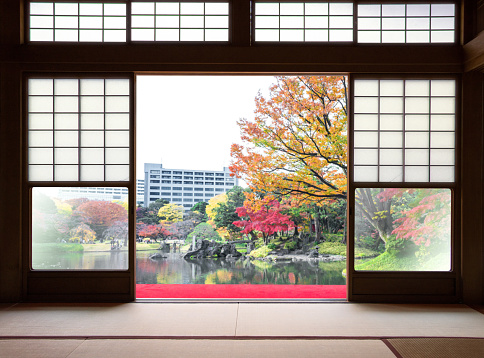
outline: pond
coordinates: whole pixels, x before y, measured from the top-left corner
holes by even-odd
[[[289,284],[312,285],[345,285],[347,280],[341,275],[346,266],[345,261],[324,263],[316,261],[312,262],[301,261],[295,262],[280,262],[276,263],[257,260],[245,260],[229,261],[222,259],[210,259],[184,260],[179,253],[163,253],[166,259],[154,260],[148,258],[153,252],[146,251],[137,253],[136,284],[278,284],[285,285]]]
[[[165,252],[161,253],[167,258],[152,261],[148,256],[161,251],[138,251],[136,261],[136,284],[278,284],[285,285],[289,284],[312,285],[345,285],[347,280],[341,275],[345,267],[345,261],[335,262],[302,261],[292,262],[269,262],[257,260],[245,260],[229,261],[222,259],[210,259],[184,260],[179,253]],[[78,253],[46,254],[38,255],[33,263],[37,269],[54,270],[121,270],[127,266],[128,256],[127,251],[115,251],[111,252],[92,252]]]

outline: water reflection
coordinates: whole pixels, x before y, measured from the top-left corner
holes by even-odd
[[[157,260],[148,259],[152,252],[137,252],[136,280],[138,284],[264,284],[341,285],[345,285],[345,279],[342,274],[346,262],[333,262],[327,263],[317,262],[304,262],[306,261],[277,263],[253,260],[246,260],[228,261],[221,259],[209,259],[187,260],[182,259],[179,253],[164,253],[165,259]]]

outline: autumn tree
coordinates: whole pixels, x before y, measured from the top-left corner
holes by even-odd
[[[183,207],[179,205],[173,203],[169,203],[161,207],[158,212],[159,222],[162,224],[172,224],[177,222],[182,221],[183,215]]]
[[[208,203],[203,201],[197,203],[189,210],[193,212],[198,212],[203,215],[203,221],[205,221],[205,223],[208,219],[208,215],[206,213],[206,208],[208,205]]]
[[[75,213],[83,222],[91,227],[96,233],[96,237],[102,242],[104,239],[104,231],[106,230],[117,221],[127,221],[127,210],[122,206],[113,202],[103,201],[88,201],[78,206],[78,207]]]
[[[238,120],[243,144],[233,144],[231,150],[232,162],[230,168],[236,175],[243,178],[252,189],[279,195],[290,195],[297,196],[307,202],[320,204],[328,199],[346,199],[347,151],[346,135],[347,131],[347,80],[345,76],[277,76],[275,84],[270,87],[270,95],[266,97],[259,93],[256,98],[255,120],[244,119]]]
[[[150,225],[154,225],[158,224],[160,219],[158,216],[159,209],[170,202],[163,199],[158,199],[151,203],[150,203],[148,207],[137,207],[136,212],[136,221],[139,222]]]
[[[215,214],[213,218],[213,221],[217,229],[223,228],[227,230],[230,234],[237,234],[242,230],[233,223],[239,220],[239,217],[236,211],[237,207],[241,207],[244,205],[245,197],[243,188],[239,186],[234,186],[233,188],[226,192],[226,200],[217,204],[213,209]]]
[[[113,223],[108,229],[104,231],[104,239],[107,240],[117,240],[121,242],[123,246],[127,246],[128,242],[128,228],[129,226],[127,221],[125,220],[121,220]]]
[[[160,225],[162,224],[152,225],[148,225],[142,224],[138,226],[137,227],[137,232],[138,236],[152,239],[155,241],[160,238],[163,239],[168,237],[172,235],[170,231],[165,228]]]

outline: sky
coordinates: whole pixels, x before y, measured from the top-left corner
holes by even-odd
[[[235,121],[241,118],[254,118],[255,98],[259,90],[267,96],[270,85],[275,82],[274,76],[138,76],[136,93],[137,133],[137,179],[144,179],[144,163],[162,163],[164,168],[179,169],[220,170],[230,165],[230,147],[232,143],[241,143],[239,129]]]

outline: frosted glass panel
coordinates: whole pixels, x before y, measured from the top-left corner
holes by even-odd
[[[408,182],[428,182],[429,180],[429,167],[427,166],[406,166],[405,169],[405,181]]]
[[[392,98],[394,97],[387,98],[384,97],[380,98],[380,113],[403,113],[403,98]]]
[[[81,81],[80,79],[81,94],[84,95],[104,95],[104,79],[82,79]]]
[[[104,166],[102,165],[81,165],[80,168],[80,180],[83,181],[104,181]]]
[[[88,114],[85,113],[81,114],[81,129],[87,130],[88,129],[104,129],[104,116],[102,113],[96,114]]]
[[[427,115],[407,115],[405,118],[405,129],[408,131],[428,131],[429,129],[429,116]]]
[[[408,96],[429,96],[429,90],[430,86],[429,84],[429,80],[406,80],[405,83],[405,95]]]
[[[433,182],[453,182],[455,179],[454,175],[455,169],[453,166],[444,167],[440,166],[436,167],[432,166],[430,168],[430,181]]]
[[[381,115],[380,118],[380,129],[383,130],[390,130],[395,131],[400,130],[400,132],[403,128],[403,116],[401,115]]]
[[[406,149],[405,152],[405,165],[429,165],[429,150],[427,149]]]
[[[280,27],[283,28],[304,28],[304,17],[300,16],[301,17],[290,16],[284,17],[286,16],[281,16],[280,19]]]
[[[377,182],[378,180],[378,167],[376,166],[355,166],[354,169],[354,181],[357,182]]]
[[[278,28],[279,26],[279,17],[275,16],[272,17],[268,16],[266,17],[260,18],[256,18],[256,27],[260,29],[265,28]]]
[[[78,164],[79,160],[79,153],[77,148],[56,148],[54,152],[55,154],[55,164]],[[56,171],[58,167],[56,165]]]
[[[51,148],[30,148],[28,153],[29,157],[29,163],[34,164],[53,164],[53,149]]]
[[[127,148],[106,148],[105,151],[105,160],[106,164],[129,164],[129,149]]]
[[[358,31],[358,42],[361,43],[379,43],[381,40],[381,35],[379,31]]]
[[[84,147],[103,147],[104,145],[104,132],[102,131],[81,131],[81,146]]]
[[[127,165],[106,165],[106,180],[111,181],[125,181],[129,180],[129,166]]]
[[[51,79],[29,79],[28,85],[29,87],[28,94],[31,95],[52,95],[53,93],[53,80]]]
[[[378,115],[358,114],[354,115],[354,129],[357,130],[378,130]]]
[[[29,117],[28,125],[30,129],[52,129],[53,127],[53,118],[52,114],[30,114]]]
[[[30,131],[29,134],[29,146],[32,147],[52,147],[53,145],[53,133],[50,131]]]
[[[430,152],[431,156],[430,157],[430,164],[433,165],[454,165],[455,161],[455,153],[454,149],[432,149]]]
[[[56,147],[77,147],[78,145],[78,132],[76,131],[55,131],[54,134],[54,142]]]
[[[304,4],[302,3],[281,3],[280,6],[280,14],[283,15],[303,15],[304,13]]]
[[[379,180],[382,182],[401,182],[403,178],[403,167],[399,166],[381,166],[380,169],[380,176]]]
[[[435,98],[435,97],[431,99],[431,109],[432,113],[443,113],[450,114],[455,113],[455,99],[453,98]]]
[[[304,39],[304,31],[302,30],[281,30],[280,33],[280,40],[283,41],[303,41]]]
[[[378,96],[379,94],[379,81],[377,80],[357,80],[359,81],[355,81],[354,88],[354,95],[357,96]]]
[[[354,107],[355,105],[355,113],[378,113],[378,107],[379,102],[378,98],[370,97],[355,97],[354,102],[355,102]]]
[[[382,43],[404,43],[405,41],[405,32],[403,31],[382,31]]]
[[[406,113],[413,113],[417,114],[422,113],[429,113],[430,109],[430,105],[429,100],[428,98],[408,98],[408,96],[405,100],[405,109]]]
[[[405,133],[405,146],[408,148],[428,148],[429,146],[429,136],[428,132],[409,132]]]
[[[329,37],[329,35],[328,30],[306,30],[305,33],[305,41],[312,41],[316,42],[321,41],[328,41]]]
[[[106,96],[105,99],[106,108],[106,112],[129,112],[129,97],[127,96],[117,96],[113,97],[109,96]]]
[[[78,166],[76,165],[56,165],[55,168],[55,173],[54,180],[57,181],[78,181]]]
[[[431,118],[431,130],[443,130],[454,131],[455,127],[455,116],[453,115],[432,115]]]
[[[454,148],[455,144],[455,137],[453,133],[449,132],[432,132],[431,135],[431,147],[434,148]]]
[[[455,89],[456,85],[454,80],[432,80],[431,83],[431,96],[451,96],[451,97],[455,96]]]
[[[378,149],[355,149],[354,152],[354,164],[357,165],[378,165]]]
[[[51,165],[29,165],[29,181],[52,181],[53,179],[53,166]]]
[[[380,147],[394,147],[392,148],[398,147],[402,147],[403,143],[403,136],[401,132],[381,132],[380,135]]]
[[[400,149],[381,149],[380,152],[380,165],[402,165],[403,163],[403,151]]]
[[[354,135],[354,145],[356,148],[361,147],[374,147],[374,148],[378,147],[378,132],[355,132]]]
[[[108,131],[110,132],[106,132],[106,147],[129,147],[129,132],[127,131]]]
[[[228,34],[228,30],[224,29],[216,30],[218,29],[208,29],[206,30],[205,31],[205,40],[208,41],[228,41],[229,39]]]
[[[102,148],[82,148],[81,151],[81,164],[103,164],[104,162],[104,149]]]

